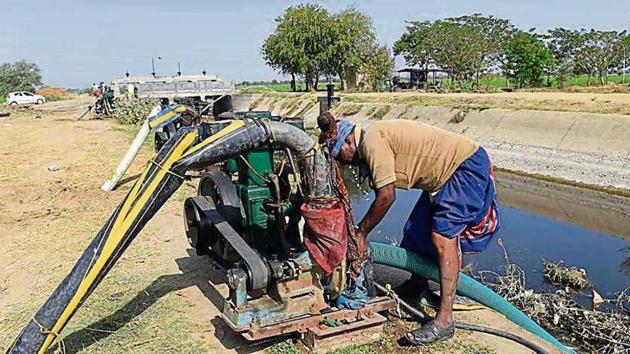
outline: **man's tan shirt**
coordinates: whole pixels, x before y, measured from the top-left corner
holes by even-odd
[[[389,120],[375,122],[363,129],[359,125],[355,129],[355,137],[358,148],[359,158],[368,164],[374,186],[377,189],[394,182],[396,187],[406,189],[415,188],[430,192],[439,189],[450,177],[462,162],[474,154],[478,147],[474,141],[462,135],[451,132],[419,122],[406,120]]]

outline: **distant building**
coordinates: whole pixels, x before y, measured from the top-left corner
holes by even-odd
[[[431,86],[439,86],[441,81],[446,75],[446,71],[441,69],[433,68],[426,69],[420,68],[405,68],[397,71],[393,79],[394,87],[401,89],[411,89],[428,88]]]
[[[205,75],[196,75],[165,77],[155,77],[151,76],[139,77],[128,76],[121,78],[115,78],[112,83],[112,87],[115,97],[155,98],[160,100],[163,104],[167,104],[175,102],[185,102],[195,106],[200,109],[210,103],[214,102],[214,107],[222,111],[231,109],[231,97],[235,90],[234,82],[226,82],[215,75],[209,74]]]

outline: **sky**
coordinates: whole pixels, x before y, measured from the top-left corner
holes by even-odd
[[[21,60],[37,63],[42,71],[44,85],[76,88],[89,87],[93,82],[106,81],[121,76],[127,71],[132,75],[151,75],[151,57],[155,60],[156,72],[160,75],[174,75],[180,61],[183,74],[199,74],[203,69],[232,81],[281,79],[282,77],[265,65],[260,53],[262,42],[275,28],[274,19],[282,14],[285,8],[306,1],[245,1],[241,0],[219,1],[187,0],[114,0],[100,1],[40,0],[20,1],[0,0],[0,63]],[[444,0],[438,1],[404,0],[368,1],[313,1],[333,12],[352,6],[372,17],[377,36],[382,43],[391,46],[405,30],[405,21],[426,20],[476,13],[506,18],[522,29],[536,28],[541,31],[556,27],[614,30],[630,29],[630,0],[482,0]],[[397,66],[404,66],[404,61],[397,57]]]

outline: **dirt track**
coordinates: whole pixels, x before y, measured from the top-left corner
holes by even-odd
[[[151,152],[149,145],[137,159],[120,188],[112,193],[104,193],[98,188],[111,172],[131,141],[134,132],[133,128],[119,126],[110,121],[88,120],[77,122],[72,121],[75,111],[24,111],[0,120],[0,182],[0,241],[2,245],[0,262],[0,348],[6,348],[51,292],[65,276],[85,247],[131,186]],[[80,309],[63,332],[67,353],[84,352],[113,353],[128,352],[153,353],[255,352],[274,344],[270,341],[254,347],[229,330],[218,316],[227,289],[206,259],[188,255],[181,212],[182,199],[194,192],[194,185],[187,184],[171,198],[135,241],[99,287]],[[521,346],[490,336],[458,332],[456,339],[438,347],[422,350],[426,352],[462,352],[471,345],[500,352],[527,353]],[[459,319],[506,329],[512,332],[524,333],[497,314],[484,310],[457,314]],[[387,351],[396,351],[397,345],[393,344]]]

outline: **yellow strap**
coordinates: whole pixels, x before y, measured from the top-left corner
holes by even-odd
[[[156,176],[150,183],[146,190],[136,198],[127,198],[124,203],[124,207],[128,208],[132,205],[127,215],[121,212],[116,219],[117,219],[109,235],[104,236],[106,240],[100,255],[95,261],[93,266],[88,272],[80,284],[76,292],[52,329],[50,333],[58,333],[68,320],[71,315],[79,305],[82,298],[87,294],[88,290],[114,252],[134,220],[139,216],[142,209],[148,202],[150,197],[166,174],[174,162],[178,160],[186,150],[190,147],[197,137],[197,131],[195,130],[190,133],[186,134],[176,147],[171,155],[165,161],[162,169],[158,170]],[[39,352],[43,354],[55,338],[52,334],[49,334]],[[133,204],[137,199],[137,204]]]
[[[178,105],[170,111],[165,114],[161,117],[153,121],[149,122],[149,126],[152,128],[171,118],[174,115],[178,113],[184,113],[186,110],[185,106],[181,105]]]
[[[79,285],[77,290],[51,330],[40,325],[40,329],[45,329],[48,335],[38,353],[44,354],[48,348],[58,336],[57,333],[61,330],[87,293],[89,289],[109,259],[113,256],[114,252],[133,223],[137,218],[161,182],[170,171],[171,167],[181,158],[192,154],[212,142],[244,125],[243,121],[234,121],[225,128],[196,145],[192,145],[197,138],[198,132],[194,130],[182,136],[167,155],[162,165],[151,176],[147,175],[151,167],[146,167],[141,179],[137,181],[128,196],[124,201],[109,233],[103,236],[104,245],[98,259],[91,259],[93,264]],[[140,193],[141,185],[149,185]]]
[[[174,111],[170,111],[159,118],[150,122],[149,121],[149,125],[152,129],[156,126],[169,119],[178,113]]]

